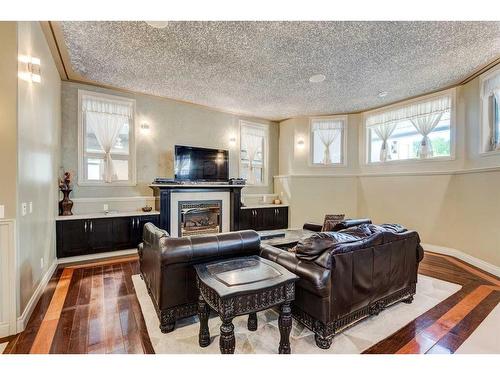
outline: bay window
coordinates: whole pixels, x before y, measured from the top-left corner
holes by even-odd
[[[129,99],[79,90],[79,167],[78,180],[81,185],[135,184],[135,174],[134,123],[134,101]]]
[[[311,153],[311,163],[314,165],[321,165],[325,166],[344,164],[344,152],[345,134],[346,120],[345,115],[341,117],[323,118],[315,118],[311,119],[311,141],[310,145]]]
[[[447,94],[422,101],[396,107],[388,110],[379,111],[366,117],[366,126],[368,145],[368,163],[382,163],[399,160],[433,159],[450,157],[452,153],[451,125],[452,101],[451,95]]]
[[[482,126],[482,152],[484,153],[496,151],[500,151],[500,70],[498,69],[482,77],[481,92],[482,106],[481,110]]]
[[[268,139],[269,135],[267,126],[259,124],[242,121],[240,124],[240,154],[239,173],[240,177],[246,179],[247,185],[267,185],[267,166]]]

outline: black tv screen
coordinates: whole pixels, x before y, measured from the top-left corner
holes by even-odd
[[[227,181],[229,172],[228,163],[228,150],[211,149],[186,146],[181,146],[175,145],[175,180],[205,181]]]

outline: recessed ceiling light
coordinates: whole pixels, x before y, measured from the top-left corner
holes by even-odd
[[[168,25],[168,21],[145,21],[148,25],[154,28],[158,28],[159,29],[164,28]]]
[[[314,83],[318,83],[324,81],[326,78],[326,76],[322,74],[316,74],[318,75],[314,75],[309,78],[309,82]]]
[[[379,92],[377,96],[380,98],[382,98],[388,95],[388,92],[386,91],[383,91]]]

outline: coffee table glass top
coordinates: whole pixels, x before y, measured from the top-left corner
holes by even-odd
[[[248,257],[233,258],[194,266],[200,280],[202,282],[216,291],[222,297],[275,286],[292,280],[296,280],[297,276],[278,264],[258,256],[246,256]]]
[[[208,265],[207,270],[210,275],[227,286],[235,286],[273,279],[282,275],[276,268],[269,265],[256,259],[250,258],[245,258],[243,259],[232,259]]]

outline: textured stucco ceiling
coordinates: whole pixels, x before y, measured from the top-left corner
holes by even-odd
[[[135,91],[177,99],[248,115],[277,120],[296,116],[356,112],[439,89],[457,83],[485,64],[500,56],[500,22],[169,22],[165,29],[154,28],[143,22],[61,22],[61,28],[70,57],[73,70],[89,80]],[[327,80],[315,84],[309,83],[309,77],[315,74],[324,74]],[[388,95],[380,99],[377,94],[381,91],[387,91]]]

